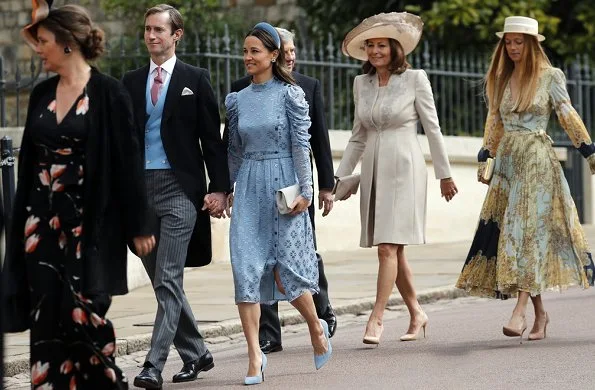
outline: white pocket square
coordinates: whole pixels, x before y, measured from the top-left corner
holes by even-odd
[[[194,95],[193,91],[190,89],[186,87],[182,90],[181,96]]]

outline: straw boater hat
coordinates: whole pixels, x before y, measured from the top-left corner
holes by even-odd
[[[342,52],[346,55],[364,61],[368,60],[365,48],[365,42],[367,39],[380,38],[392,38],[398,41],[403,48],[405,55],[411,53],[417,45],[421,37],[423,26],[421,18],[416,15],[405,12],[392,12],[390,13],[381,13],[365,19],[356,27],[347,34],[342,44]]]
[[[521,33],[529,35],[535,36],[539,42],[546,40],[544,36],[538,33],[538,21],[534,19],[528,17],[520,16],[513,16],[505,18],[504,31],[498,32],[495,35],[502,39],[505,33]]]
[[[21,30],[21,34],[25,40],[28,45],[35,49],[37,42],[37,37],[32,34],[31,29],[33,27],[41,21],[47,18],[51,7],[54,0],[32,0],[32,16],[31,23],[27,25]]]

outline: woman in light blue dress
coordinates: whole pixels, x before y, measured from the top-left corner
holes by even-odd
[[[231,184],[235,186],[230,235],[231,258],[235,288],[235,297],[248,347],[250,361],[245,384],[262,383],[266,359],[260,350],[258,335],[261,303],[272,303],[286,298],[307,320],[314,353],[315,366],[318,370],[330,357],[331,349],[326,322],[318,319],[312,297],[318,290],[318,271],[311,224],[307,210],[313,196],[312,177],[309,155],[309,126],[308,106],[301,88],[297,86],[285,65],[281,40],[276,30],[268,23],[259,23],[247,34],[244,45],[244,61],[247,71],[252,77],[252,85],[239,92],[230,93],[226,99],[229,135],[229,161]],[[280,214],[275,201],[275,191],[298,183],[301,193],[293,203],[289,214]]]

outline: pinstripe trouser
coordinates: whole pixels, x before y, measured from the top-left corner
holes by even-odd
[[[150,350],[145,359],[159,369],[163,370],[172,341],[184,363],[199,359],[207,350],[203,338],[197,327],[195,319],[183,289],[183,275],[189,242],[194,228],[197,216],[196,208],[183,191],[172,170],[147,170],[145,174],[149,204],[158,227],[156,247],[151,254],[141,259],[152,283],[158,306],[152,337]]]

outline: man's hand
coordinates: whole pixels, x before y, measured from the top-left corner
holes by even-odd
[[[225,213],[224,213],[227,207],[227,195],[222,192],[216,192],[214,193],[210,193],[205,195],[204,200],[204,204],[201,210],[208,210],[211,217],[217,218],[226,217]]]
[[[133,238],[133,242],[136,252],[136,254],[140,257],[148,255],[153,249],[156,243],[154,235],[149,236],[139,236]]]
[[[322,216],[324,217],[328,215],[332,209],[333,207],[334,201],[332,193],[332,191],[327,189],[321,189],[320,188],[318,197],[319,201],[319,207],[317,208],[322,209],[324,206],[324,210]]]

